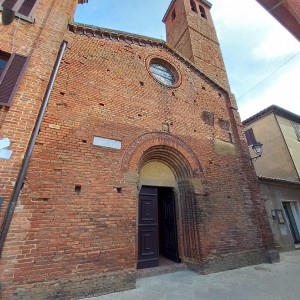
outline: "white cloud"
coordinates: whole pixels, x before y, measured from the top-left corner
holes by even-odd
[[[300,115],[300,93],[298,88],[300,77],[300,54],[286,64],[283,68],[278,69],[281,65],[294,55],[300,52],[300,43],[275,19],[262,7],[254,0],[211,0],[213,7],[212,13],[223,50],[224,57],[233,93],[236,93],[241,118],[245,119],[273,104],[280,106],[295,113]],[[252,88],[254,88],[242,98],[238,99],[246,92]],[[264,80],[268,74],[273,75]]]
[[[252,52],[253,59],[259,59],[270,60],[281,57],[300,52],[300,43],[294,38],[287,33],[285,28],[277,26],[271,31],[261,43],[254,48]]]
[[[262,22],[262,18],[267,13],[253,0],[242,0],[244,1],[236,0],[212,0],[213,7],[212,10],[212,14],[214,19],[217,23],[221,23],[222,25],[232,29],[237,28],[235,27],[241,28],[246,27],[255,28],[261,24],[265,24],[267,21]]]

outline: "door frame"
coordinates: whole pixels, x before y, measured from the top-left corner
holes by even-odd
[[[178,200],[179,195],[178,190],[179,189],[173,186],[159,186],[146,184],[142,184],[138,186],[137,199],[137,219],[136,226],[137,230],[136,237],[136,269],[141,269],[143,268],[138,268],[139,254],[139,248],[140,244],[139,237],[139,230],[140,198],[140,193],[143,186],[154,187],[158,189],[161,188],[170,188],[172,191],[174,200],[175,218],[177,242],[177,247],[179,262],[181,262],[181,257],[182,237],[181,226],[178,224],[181,224],[181,217],[182,217]],[[158,197],[157,199],[157,213],[158,211]],[[158,250],[159,252],[159,243],[158,245]],[[159,257],[159,253],[158,252],[158,257]],[[158,229],[159,231],[159,226]]]
[[[288,203],[290,204],[292,203],[294,207],[292,208],[291,206],[293,216],[295,220],[297,229],[299,234],[300,234],[300,206],[298,201],[296,200],[282,200],[281,203],[282,209],[285,216],[286,221],[290,234],[290,236],[296,248],[298,248],[300,247],[300,243],[295,243],[295,241],[292,232],[291,225],[292,227],[291,222],[284,208],[284,203]],[[294,213],[294,208],[297,211],[295,212]],[[296,212],[296,217],[295,215]]]

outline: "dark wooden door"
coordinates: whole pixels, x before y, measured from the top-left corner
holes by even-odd
[[[163,219],[164,241],[164,253],[165,257],[171,260],[176,262],[180,262],[178,251],[178,244],[177,233],[176,218],[175,201],[173,192],[171,188],[164,188],[160,194],[160,201],[162,201],[163,213]]]
[[[157,187],[142,186],[139,196],[139,206],[138,229],[138,261],[137,268],[140,269],[158,266],[159,264],[159,256],[158,233],[158,218]]]

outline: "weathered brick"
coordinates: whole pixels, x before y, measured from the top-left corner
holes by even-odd
[[[13,158],[0,164],[0,186],[4,186],[3,194],[5,201],[0,213],[2,219],[21,165],[61,41],[67,40],[68,44],[37,140],[7,238],[0,263],[0,279],[3,284],[1,290],[1,299],[73,299],[116,291],[134,287],[137,260],[138,184],[140,168],[148,161],[155,159],[170,165],[177,178],[176,203],[178,222],[179,255],[182,261],[199,272],[217,271],[267,260],[266,251],[272,250],[274,245],[254,171],[243,136],[243,131],[233,96],[227,86],[226,72],[220,71],[220,81],[215,79],[216,68],[210,68],[206,64],[190,63],[188,55],[180,56],[164,43],[142,37],[120,34],[95,28],[72,25],[66,30],[67,22],[74,12],[77,2],[68,0],[52,2],[41,0],[38,5],[35,25],[20,21],[20,31],[16,40],[16,51],[31,55],[30,63],[11,109],[0,108],[1,137],[9,137],[12,141]],[[149,60],[154,57],[165,60],[177,70],[180,78],[175,87],[167,87],[157,82],[149,72]],[[118,150],[93,145],[94,136],[121,141],[123,146]],[[10,26],[4,27],[4,34],[0,36],[0,48],[9,52],[8,42],[16,21]],[[215,46],[215,33],[210,19],[210,24],[200,21],[201,32],[208,32]],[[215,63],[223,63],[219,47],[214,47]],[[211,112],[215,122],[205,122],[204,112]],[[180,30],[171,32],[173,40],[179,39]],[[177,3],[187,5],[188,1],[178,0]],[[168,124],[168,130],[164,130],[163,124]],[[202,50],[191,48],[199,54]],[[231,132],[234,142],[228,137]],[[227,120],[225,124],[217,120]],[[185,14],[178,14],[179,19]]]

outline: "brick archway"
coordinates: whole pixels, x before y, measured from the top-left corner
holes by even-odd
[[[182,261],[191,262],[201,261],[202,255],[202,251],[201,240],[198,221],[201,220],[199,206],[197,203],[203,195],[200,190],[205,190],[203,172],[198,158],[189,146],[179,138],[166,133],[155,132],[142,135],[132,142],[125,152],[122,159],[121,168],[122,173],[130,172],[138,174],[143,166],[147,163],[153,161],[159,161],[165,164],[173,170],[178,186],[175,191],[176,197],[176,205],[178,213],[178,232],[180,257]],[[199,188],[194,184],[197,180],[201,183]]]
[[[203,178],[203,172],[199,161],[195,154],[189,146],[179,138],[166,133],[156,132],[148,133],[141,136],[134,140],[124,153],[121,164],[121,169],[123,172],[132,171],[138,172],[145,163],[153,160],[157,160],[166,163],[174,172],[176,174],[177,180],[189,179],[195,177]]]

